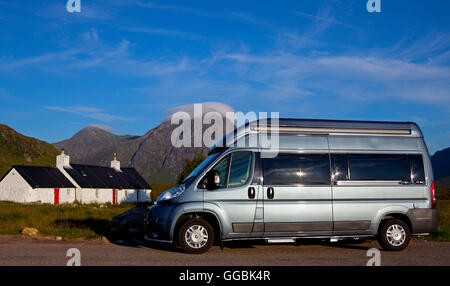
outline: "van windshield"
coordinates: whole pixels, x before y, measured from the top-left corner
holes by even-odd
[[[197,174],[201,173],[209,164],[219,156],[222,152],[218,152],[220,153],[215,153],[209,156],[199,165],[181,182],[181,184],[185,183],[191,179],[197,176]]]

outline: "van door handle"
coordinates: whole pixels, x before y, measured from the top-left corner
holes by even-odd
[[[267,195],[268,199],[273,199],[274,197],[274,189],[271,187],[270,186],[267,190]]]
[[[250,199],[254,199],[255,197],[255,191],[254,187],[249,187],[248,190],[248,196]]]

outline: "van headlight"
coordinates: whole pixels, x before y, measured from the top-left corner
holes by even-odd
[[[179,185],[164,192],[157,198],[156,202],[159,202],[169,200],[177,197],[181,195],[185,190],[185,186],[183,185]]]

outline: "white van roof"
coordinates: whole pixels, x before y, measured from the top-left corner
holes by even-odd
[[[279,130],[282,134],[283,132],[322,133],[372,133],[387,134],[410,135],[414,137],[424,137],[418,125],[412,122],[399,122],[377,121],[365,121],[343,120],[302,119],[280,118],[278,121]],[[262,127],[261,131],[266,130],[264,127],[265,125],[270,127],[271,123],[271,119],[265,120],[257,120],[246,124],[245,126],[257,126]],[[258,130],[254,128],[253,130]]]
[[[409,139],[423,138],[423,135],[418,125],[412,122],[365,121],[339,120],[303,119],[279,118],[278,121],[278,126],[275,127],[277,132],[284,135],[345,135],[384,135],[392,137],[392,136],[404,139],[411,138]],[[216,147],[229,146],[226,142],[232,144],[241,138],[251,134],[256,134],[260,132],[270,132],[272,127],[272,119],[263,119],[244,124],[217,141],[215,145],[210,148],[210,153],[216,151]],[[417,148],[417,143],[412,144]]]

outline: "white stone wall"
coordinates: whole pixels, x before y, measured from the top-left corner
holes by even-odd
[[[37,197],[36,201],[40,201],[42,203],[54,204],[55,202],[55,189],[51,188],[38,188],[31,191],[34,192],[34,197]],[[72,203],[75,201],[75,189],[73,188],[59,188],[59,204],[63,204]]]
[[[12,169],[3,179],[0,183],[0,201],[27,202],[33,202],[38,200],[32,195],[36,195],[32,191],[31,187],[15,169]]]
[[[62,204],[73,203],[75,200],[75,195],[76,189],[74,188],[60,188],[59,195],[59,203]]]
[[[39,201],[43,204],[54,204],[54,189],[46,188],[36,188],[38,189],[34,189],[31,191],[35,194],[34,196],[38,199],[35,201]]]
[[[113,203],[113,189],[80,189],[79,193],[80,202],[84,204],[95,203]],[[139,192],[139,202],[149,202],[151,199],[151,190],[143,190],[125,189],[120,190],[116,190],[116,204],[125,203],[136,203],[138,198],[137,192]]]
[[[151,201],[151,190],[140,190],[130,189],[127,189],[123,190],[117,190],[117,201],[119,204],[122,203],[130,203],[143,202],[147,202]]]
[[[79,201],[84,204],[96,203],[100,203],[100,204],[109,202],[112,203],[112,189],[91,189],[83,188],[77,193],[81,196],[80,197]]]
[[[35,201],[32,197],[32,190],[29,186],[29,188],[25,187],[12,187],[2,186],[4,187],[0,187],[0,201],[8,201],[19,202],[23,203]]]
[[[137,191],[135,190],[123,189],[121,190],[117,190],[117,202],[118,204],[123,203],[136,203],[137,201]]]

